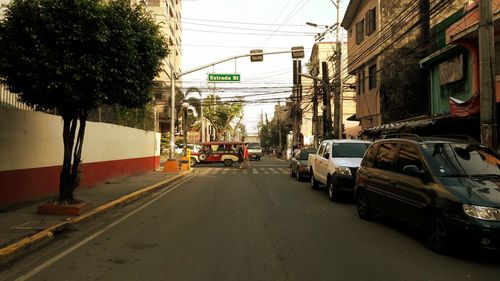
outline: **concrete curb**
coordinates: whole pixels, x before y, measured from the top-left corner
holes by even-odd
[[[195,173],[193,169],[189,171],[179,173],[180,174],[152,185],[148,186],[110,202],[99,206],[86,213],[74,218],[68,218],[64,221],[40,231],[34,234],[12,243],[3,248],[0,248],[0,269],[5,267],[24,256],[38,249],[42,246],[51,241],[57,234],[70,229],[75,229],[76,225],[86,221],[96,216],[119,206],[133,202],[141,198],[150,193],[165,187],[167,185],[187,175]]]

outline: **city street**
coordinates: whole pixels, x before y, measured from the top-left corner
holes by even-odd
[[[324,191],[312,190],[307,181],[299,182],[290,176],[287,162],[266,157],[259,161],[251,161],[252,169],[246,170],[224,167],[220,164],[195,167],[195,175],[131,204],[108,213],[82,226],[79,230],[62,235],[44,249],[31,255],[0,274],[0,280],[190,280],[224,280],[231,281],[254,280],[407,280],[498,280],[500,275],[500,258],[498,254],[474,252],[444,256],[433,253],[424,246],[417,231],[385,218],[379,218],[372,222],[360,220],[352,201],[347,198],[339,203],[330,203]]]

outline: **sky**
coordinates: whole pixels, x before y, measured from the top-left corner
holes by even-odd
[[[309,60],[311,49],[315,41],[314,35],[325,31],[325,27],[336,23],[337,11],[331,0],[216,0],[182,0],[182,71],[187,71],[231,57],[248,53],[253,49],[261,49],[265,52],[288,51],[294,46],[304,46],[306,56],[302,60],[302,69]],[[203,97],[214,92],[223,99],[232,99],[237,96],[243,97],[246,103],[242,122],[246,125],[247,132],[253,134],[257,133],[257,124],[261,119],[262,113],[267,114],[270,121],[272,119],[274,107],[279,99],[283,103],[291,95],[292,81],[292,61],[291,54],[264,55],[264,62],[251,62],[248,57],[240,58],[182,76],[183,88],[196,87],[200,89]],[[240,73],[241,83],[207,83],[208,73]],[[349,2],[348,1],[341,1],[340,21]],[[330,34],[322,41],[335,41],[335,34]],[[306,22],[317,23],[320,27],[308,26]]]

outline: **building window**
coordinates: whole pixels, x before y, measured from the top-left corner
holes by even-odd
[[[369,75],[368,80],[369,88],[370,90],[376,88],[377,86],[376,74],[377,70],[376,65],[375,63],[374,65],[370,66],[368,72],[369,72],[368,75]]]
[[[366,29],[366,35],[369,35],[373,33],[376,29],[376,8],[374,8],[369,10],[368,10],[365,15]]]
[[[364,34],[364,19],[356,24],[356,44],[360,44],[363,40]]]
[[[365,91],[365,77],[364,70],[360,70],[362,71],[358,72],[357,87],[358,96],[359,95],[363,94]]]

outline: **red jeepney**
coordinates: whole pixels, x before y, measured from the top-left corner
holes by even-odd
[[[222,163],[226,166],[231,166],[238,161],[238,151],[239,147],[243,145],[243,142],[231,141],[215,141],[211,142],[202,143],[201,149],[196,153],[191,153],[191,167],[199,163]]]

